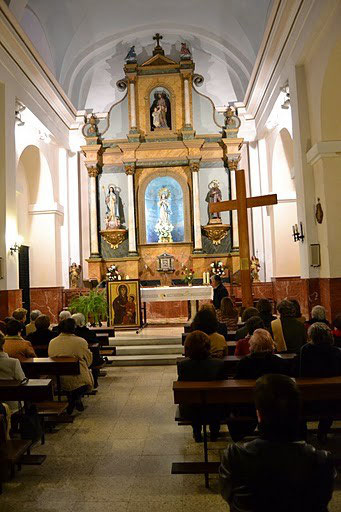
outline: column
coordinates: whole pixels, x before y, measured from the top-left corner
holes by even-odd
[[[131,124],[130,128],[132,129],[136,129],[136,111],[135,92],[135,83],[132,79],[129,83],[130,92],[130,110]]]
[[[128,231],[129,255],[137,255],[136,242],[135,212],[134,182],[135,165],[125,165],[125,171],[127,176],[128,186]]]
[[[98,220],[97,205],[97,177],[99,173],[97,166],[91,166],[87,168],[89,177],[90,215],[90,257],[99,257],[98,230],[98,225],[97,218]]]
[[[185,126],[191,126],[190,110],[189,91],[189,82],[188,78],[184,78],[184,94],[185,114]]]
[[[200,209],[199,186],[199,172],[200,166],[199,162],[193,162],[189,165],[192,173],[193,195],[193,206],[194,228],[194,252],[202,252],[201,222],[200,215]]]

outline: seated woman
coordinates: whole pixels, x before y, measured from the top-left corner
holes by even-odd
[[[300,370],[299,375],[302,377],[308,377],[317,378],[341,376],[341,349],[334,346],[334,339],[328,326],[324,323],[315,322],[308,330],[308,336],[309,342],[302,347],[300,355]],[[321,443],[326,441],[328,432],[334,419],[326,417],[320,420],[318,428],[318,439]],[[328,407],[330,410],[330,403]]]
[[[27,340],[30,341],[36,352],[39,357],[46,357],[47,355],[49,342],[56,336],[49,328],[50,326],[50,318],[46,315],[41,315],[36,318],[35,322],[35,326],[36,330],[27,336]]]
[[[241,316],[241,321],[244,325],[237,330],[235,338],[237,340],[245,338],[247,336],[248,332],[246,325],[245,325],[248,319],[254,316],[260,316],[258,310],[254,307],[247,307],[243,312]]]
[[[88,343],[82,338],[75,336],[76,325],[74,319],[69,318],[60,322],[59,327],[61,333],[50,342],[48,349],[48,353],[49,357],[76,357],[80,363],[80,375],[61,376],[61,381],[62,389],[68,393],[69,401],[69,405],[67,411],[69,415],[73,412],[74,406],[79,411],[85,410],[81,400],[82,396],[88,391],[92,390],[94,382],[89,368],[93,359],[92,354],[88,347]]]
[[[204,332],[198,331],[193,331],[187,335],[184,346],[185,350],[185,359],[178,362],[178,381],[200,381],[221,380],[225,379],[224,362],[218,359],[210,357],[210,342],[209,338]],[[212,441],[217,439],[219,434],[220,422],[220,418],[222,414],[222,407],[211,406],[203,411],[200,407],[193,405],[184,405],[180,407],[180,413],[184,416],[192,419],[193,436],[196,442],[202,442],[202,436],[201,432],[204,421],[208,423],[210,427],[210,437]]]
[[[304,324],[306,321],[306,317],[303,316],[301,312],[301,307],[299,302],[295,299],[289,299],[289,300],[293,305],[295,309],[295,318],[296,318]]]
[[[251,337],[256,329],[264,329],[264,324],[262,319],[258,316],[254,316],[247,320],[246,325],[248,332],[247,336],[243,339],[237,340],[234,356],[247,356],[250,352],[250,346],[249,344]]]
[[[19,360],[16,358],[9,357],[7,353],[3,349],[5,341],[5,337],[1,331],[0,334],[0,380],[16,380],[21,381],[26,377],[23,371]],[[15,412],[18,408],[18,402],[6,402],[6,413],[7,422],[6,420],[7,435],[8,434],[10,425],[10,420],[11,412]]]
[[[3,349],[10,357],[16,358],[20,361],[30,358],[36,357],[36,354],[30,342],[23,339],[21,335],[23,327],[23,323],[14,319],[8,321],[6,328],[7,333],[5,337],[5,341]]]
[[[264,324],[264,327],[269,330],[271,326],[271,322],[277,318],[272,314],[272,306],[271,302],[267,299],[260,299],[257,303],[257,308],[259,315],[259,316],[262,320]]]
[[[309,329],[310,326],[317,322],[323,323],[330,327],[330,325],[327,319],[326,318],[326,310],[323,306],[319,305],[312,307],[311,315],[311,319],[306,322],[305,325],[306,329]]]
[[[333,324],[333,329],[332,333],[334,338],[334,342],[337,347],[341,347],[341,314],[338,314],[335,318]]]
[[[303,323],[295,317],[296,313],[294,305],[288,300],[283,300],[278,305],[277,309],[280,314],[280,319],[277,319],[271,322],[271,328],[277,351],[280,352],[298,353],[306,341],[306,332]]]
[[[226,339],[223,335],[218,333],[218,323],[216,315],[214,308],[205,306],[198,311],[193,321],[191,326],[191,330],[194,331],[198,330],[203,332],[209,336],[211,347],[210,353],[211,357],[222,358],[228,355],[228,347]]]
[[[256,329],[251,337],[249,342],[250,348],[250,354],[239,361],[236,372],[235,379],[256,379],[265,374],[272,373],[279,373],[284,374],[288,373],[285,361],[281,358],[274,354],[275,344],[269,332],[264,329]]]
[[[287,368],[284,361],[273,353],[275,347],[273,339],[267,330],[263,329],[256,329],[250,339],[250,354],[239,361],[234,379],[257,379],[263,375],[268,374],[284,374],[288,373]],[[231,418],[228,423],[229,431],[234,442],[239,441],[248,435],[252,435],[257,425],[257,420],[254,408],[249,406],[239,407],[238,410],[231,414]],[[255,418],[250,420],[242,419],[234,419],[233,416]]]
[[[235,309],[232,300],[228,297],[223,297],[220,304],[220,309],[216,310],[218,322],[226,324],[227,330],[233,331],[237,329],[239,314],[237,309]]]

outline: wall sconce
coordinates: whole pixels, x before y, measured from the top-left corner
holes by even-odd
[[[295,242],[298,241],[302,241],[303,243],[304,237],[305,239],[303,232],[303,226],[301,221],[300,224],[300,233],[298,229],[298,225],[296,223],[292,228],[294,240]]]
[[[12,247],[10,247],[10,253],[12,256],[15,252],[19,252],[21,246],[20,246],[16,241]]]

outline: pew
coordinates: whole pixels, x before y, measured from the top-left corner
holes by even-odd
[[[25,382],[22,382],[14,380],[0,380],[0,401],[24,401],[39,402],[53,400],[53,388],[51,379],[29,379]]]
[[[173,383],[174,404],[196,404],[204,407],[211,404],[232,405],[253,405],[253,396],[256,380],[230,380],[199,382],[181,382],[177,381]],[[326,407],[329,403],[332,410],[332,418],[341,419],[341,377],[311,379],[309,378],[301,378],[295,379],[301,392],[303,406],[302,417],[307,420],[317,420],[325,414],[330,415]],[[208,477],[210,473],[217,473],[220,463],[210,463],[208,460],[207,437],[206,425],[204,425],[204,462],[198,462],[172,463],[172,474],[205,474],[205,487],[209,486]]]
[[[27,359],[21,363],[24,372],[27,377],[33,377],[45,375],[52,375],[56,376],[57,392],[58,399],[60,402],[62,392],[61,387],[60,376],[65,375],[79,375],[80,371],[80,368],[78,359],[71,357],[59,357],[53,358],[48,357],[44,358],[33,358]]]

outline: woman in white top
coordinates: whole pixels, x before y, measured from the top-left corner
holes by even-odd
[[[19,359],[9,357],[8,354],[3,351],[3,346],[5,342],[5,338],[2,332],[0,330],[0,380],[22,380],[26,377],[23,371]]]

